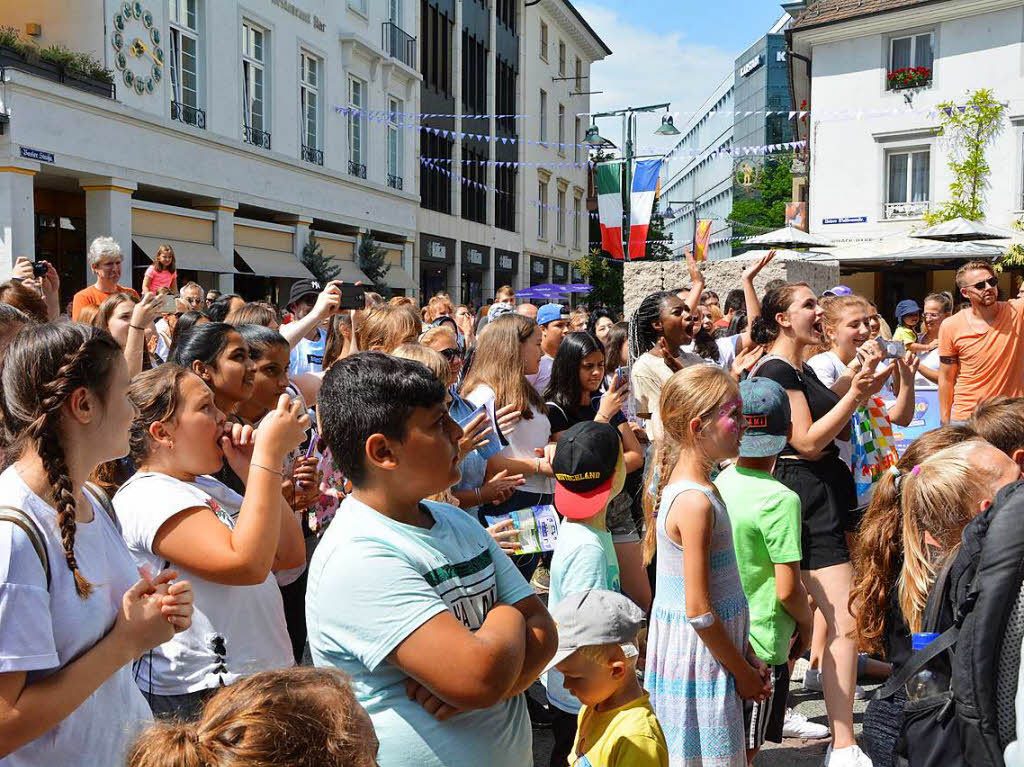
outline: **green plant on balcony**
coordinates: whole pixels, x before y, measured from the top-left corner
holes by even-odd
[[[900,90],[910,88],[919,88],[928,85],[932,79],[932,72],[930,68],[926,67],[903,67],[888,73],[887,80],[889,89],[894,90]]]
[[[61,44],[53,44],[42,49],[34,42],[23,39],[16,28],[9,26],[0,26],[0,48],[5,47],[10,49],[29,63],[44,61],[76,76],[94,79],[109,85],[113,83],[113,73],[104,67],[97,57],[90,53],[73,51]]]

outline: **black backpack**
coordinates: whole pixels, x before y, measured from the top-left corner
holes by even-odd
[[[971,767],[1004,767],[1003,750],[1017,737],[1015,704],[1024,620],[1024,481],[1002,488],[992,506],[964,529],[961,548],[943,567],[930,594],[926,609],[923,631],[942,632],[938,638],[912,656],[875,695],[882,698],[891,696],[925,666],[951,677],[950,691],[906,704],[897,753],[912,767],[967,764]]]

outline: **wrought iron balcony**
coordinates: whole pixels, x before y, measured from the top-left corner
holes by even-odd
[[[172,120],[180,121],[188,125],[202,129],[206,129],[206,119],[205,110],[179,102],[171,100],[171,116]]]
[[[907,202],[887,203],[884,207],[884,218],[888,220],[910,218],[919,218],[929,211],[931,203],[927,201],[920,201],[918,202]]]
[[[349,161],[348,166],[348,173],[363,179],[367,179],[367,169],[365,164],[358,163],[353,161]]]
[[[302,144],[301,153],[302,160],[321,166],[324,164],[323,151],[319,149]]]
[[[271,150],[271,133],[260,130],[250,126],[243,125],[243,134],[245,142],[267,150]]]
[[[403,178],[400,176],[389,174],[387,176],[387,185],[390,187],[400,191],[403,190]]]
[[[388,21],[382,24],[382,47],[388,55],[400,61],[410,68],[416,68],[416,39],[411,36],[392,22]]]

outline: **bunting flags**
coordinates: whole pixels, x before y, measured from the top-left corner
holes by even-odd
[[[629,254],[630,259],[639,259],[645,257],[648,231],[654,200],[657,191],[662,159],[638,160],[635,164],[630,202],[630,221]]]
[[[596,180],[600,225],[603,249],[617,259],[624,259],[622,235],[622,223],[623,215],[620,164],[614,163],[600,163],[597,165]]]

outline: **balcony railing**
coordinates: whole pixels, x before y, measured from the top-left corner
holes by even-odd
[[[267,150],[271,150],[271,133],[260,130],[250,126],[243,125],[243,134],[245,142]]]
[[[171,118],[197,128],[206,129],[206,115],[203,109],[171,100]]]
[[[929,211],[931,203],[927,201],[921,201],[919,202],[907,202],[887,203],[884,207],[884,218],[887,220],[911,218],[919,218]]]
[[[116,84],[81,74],[72,70],[45,60],[37,59],[31,61],[27,60],[18,52],[10,48],[0,47],[0,67],[21,71],[89,93],[111,99],[116,100]]]
[[[416,68],[416,39],[411,36],[392,22],[388,21],[382,24],[382,47],[387,54],[403,63],[410,68]]]
[[[302,144],[301,153],[302,160],[321,166],[324,164],[323,151],[319,149]]]
[[[391,174],[387,174],[387,184],[389,187],[400,191],[403,190],[403,177]]]
[[[365,164],[358,163],[353,161],[349,161],[348,166],[348,173],[363,179],[367,179],[367,169]]]

